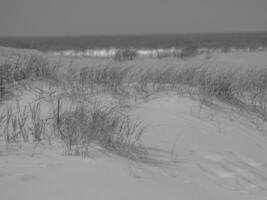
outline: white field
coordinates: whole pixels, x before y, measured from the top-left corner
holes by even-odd
[[[211,107],[204,107],[200,110],[200,103],[187,97],[180,97],[172,93],[167,94],[159,93],[146,102],[141,101],[136,103],[131,112],[132,116],[137,116],[148,126],[142,139],[143,145],[148,148],[148,158],[146,163],[135,162],[106,152],[96,146],[91,147],[89,157],[73,156],[64,156],[62,146],[56,143],[48,144],[22,144],[11,146],[7,151],[6,146],[2,141],[0,151],[0,199],[7,200],[83,200],[87,199],[98,200],[116,200],[121,199],[134,200],[138,199],[143,200],[226,200],[267,200],[267,133],[263,122],[258,122],[256,118],[245,113],[241,113],[226,103],[217,102]],[[236,52],[227,54],[216,54],[209,61],[234,65],[267,66],[267,53]],[[20,98],[21,102],[28,104],[37,98],[34,93],[24,93]],[[80,66],[97,61],[91,59],[75,60]],[[140,63],[164,62],[160,60],[141,60]],[[192,62],[207,62],[199,57],[189,61]],[[183,62],[189,62],[185,61],[169,60],[168,63]],[[3,112],[7,104],[2,104],[0,108]],[[10,100],[8,104],[16,104],[14,100]],[[106,59],[99,62],[110,62]],[[6,59],[2,52],[2,60]]]

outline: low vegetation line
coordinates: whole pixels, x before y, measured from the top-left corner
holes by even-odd
[[[31,81],[38,80],[61,92],[50,102],[56,102],[55,110],[51,110],[51,115],[45,118],[41,115],[42,107],[39,102],[21,107],[18,102],[16,109],[7,108],[0,116],[0,126],[2,135],[7,144],[22,141],[26,142],[30,141],[39,142],[48,137],[47,132],[53,130],[53,137],[63,142],[68,152],[87,156],[89,144],[96,143],[104,148],[124,156],[135,158],[143,154],[140,149],[142,136],[145,130],[143,123],[130,117],[126,113],[125,106],[120,101],[124,99],[147,99],[151,95],[163,91],[174,91],[181,95],[187,95],[197,99],[202,103],[216,99],[229,102],[240,108],[249,109],[259,115],[262,119],[266,121],[267,66],[253,67],[219,65],[211,62],[200,65],[186,63],[169,66],[139,66],[131,51],[123,51],[116,57],[114,62],[108,64],[87,66],[77,69],[71,65],[66,69],[59,72],[63,67],[61,63],[52,64],[49,60],[39,55],[31,55],[23,58],[19,57],[16,62],[0,64],[0,103],[11,98],[15,90],[15,86],[27,80]],[[101,104],[92,97],[96,95],[110,93],[115,99],[119,99],[118,103],[114,105]],[[63,105],[66,99],[72,100],[72,106]]]

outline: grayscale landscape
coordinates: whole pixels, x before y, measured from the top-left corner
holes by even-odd
[[[267,200],[267,39],[266,14],[258,14],[267,4],[259,0],[243,2],[239,0],[227,1],[193,0],[176,2],[170,0],[165,2],[147,0],[134,2],[116,0],[87,2],[82,0],[72,1],[43,1],[21,0],[20,2],[3,0],[0,5],[0,199],[7,200],[106,200],[130,199],[153,200],[225,200]],[[104,15],[98,20],[90,17],[101,16],[98,12]],[[248,10],[255,15],[250,19]],[[140,9],[139,15],[132,11]],[[196,18],[200,19],[200,24],[196,23]]]

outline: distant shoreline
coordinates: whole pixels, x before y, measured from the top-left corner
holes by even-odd
[[[124,48],[147,49],[168,49],[172,48],[179,49],[189,47],[198,49],[202,48],[215,49],[228,49],[232,48],[241,49],[254,49],[267,47],[267,32],[249,32],[247,33],[244,32],[240,33],[200,33],[178,34],[170,34],[132,35],[127,35],[83,36],[49,36],[43,37],[39,36],[29,37],[0,37],[0,46],[29,49],[35,49],[46,52],[55,51],[64,51],[68,50],[78,51],[82,51],[100,49],[115,49]]]

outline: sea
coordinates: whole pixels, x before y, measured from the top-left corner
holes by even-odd
[[[0,37],[0,46],[4,46],[11,47],[29,49],[36,49],[45,52],[54,52],[55,54],[59,54],[87,56],[107,56],[114,55],[118,49],[124,49],[129,48],[136,49],[141,54],[153,54],[153,52],[174,52],[184,48],[207,49],[219,49],[223,51],[231,49],[244,49],[253,51],[256,50],[262,50],[267,48],[267,32],[254,32],[246,33],[222,33],[188,34],[171,34],[159,35],[155,34],[147,35],[133,35],[89,36],[69,36],[23,37]]]

